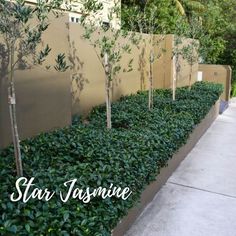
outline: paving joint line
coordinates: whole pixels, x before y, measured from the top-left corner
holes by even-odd
[[[227,197],[231,198],[236,199],[236,196],[225,194],[221,193],[208,190],[199,188],[186,185],[182,184],[180,184],[173,182],[169,181],[168,180],[167,185],[168,183],[171,184],[184,187],[194,189],[196,190],[205,192],[214,194]]]

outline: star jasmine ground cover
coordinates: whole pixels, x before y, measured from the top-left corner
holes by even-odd
[[[185,144],[190,134],[195,127],[207,114],[218,99],[223,90],[221,85],[202,82],[197,82],[191,89],[185,88],[178,88],[176,96],[176,101],[172,101],[171,90],[155,90],[154,95],[154,107],[152,111],[147,110],[148,92],[140,92],[134,95],[123,97],[118,101],[113,103],[112,110],[112,121],[113,129],[107,131],[106,122],[105,106],[100,106],[94,109],[88,118],[89,124],[85,125],[81,122],[76,122],[72,126],[49,133],[44,134],[21,142],[21,147],[23,155],[24,171],[24,178],[34,178],[35,187],[52,189],[57,193],[67,190],[63,183],[72,179],[77,179],[77,186],[81,189],[95,189],[100,186],[108,188],[112,185],[122,188],[129,187],[132,192],[128,199],[124,200],[115,197],[103,199],[99,197],[95,197],[87,204],[72,198],[65,203],[56,198],[52,198],[48,201],[40,201],[36,199],[31,199],[27,203],[10,201],[9,195],[14,191],[16,178],[14,162],[13,146],[1,151],[0,156],[1,181],[0,190],[1,195],[0,210],[0,235],[110,235],[112,230],[122,217],[126,215],[129,209],[137,203],[142,192],[149,183],[155,179],[161,169],[181,146]]]

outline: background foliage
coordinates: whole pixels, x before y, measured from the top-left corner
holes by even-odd
[[[213,64],[217,63],[222,64],[231,65],[233,72],[233,83],[236,88],[236,18],[236,0],[195,0],[193,1],[185,0],[122,0],[122,19],[125,23],[125,27],[129,28],[132,16],[134,20],[138,13],[142,13],[144,6],[152,11],[153,5],[157,6],[158,11],[155,11],[156,27],[156,33],[168,33],[175,34],[178,26],[184,27],[183,36],[191,37],[187,28],[192,28],[192,17],[197,18],[201,29],[196,37],[200,42],[200,62],[209,64]],[[236,96],[236,89],[232,91]]]

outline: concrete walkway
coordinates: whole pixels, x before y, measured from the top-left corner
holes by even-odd
[[[236,236],[236,100],[232,100],[229,108],[221,115],[217,119],[201,139],[195,147],[169,179],[153,200],[148,206],[125,236]]]

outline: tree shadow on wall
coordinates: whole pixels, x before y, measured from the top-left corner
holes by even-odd
[[[8,50],[4,44],[0,43],[0,77],[1,81],[4,79],[6,79],[6,76],[8,72],[9,60],[9,54]]]
[[[76,48],[74,40],[72,43],[69,39],[70,48],[69,59],[68,57],[71,66],[71,70],[72,74],[71,79],[71,85],[72,103],[75,104],[79,104],[80,100],[81,93],[83,90],[85,86],[85,84],[89,84],[89,80],[85,77],[83,72],[84,66],[84,62],[80,59],[78,51]]]
[[[145,79],[148,75],[148,71],[146,69],[147,64],[147,60],[145,56],[146,54],[146,42],[144,39],[144,44],[141,48],[141,53],[139,55],[139,62],[138,66],[139,64],[138,70],[140,73],[140,90],[143,91],[146,89]]]
[[[7,115],[3,113],[3,107],[8,103],[7,86],[7,78],[9,63],[9,54],[7,49],[5,45],[1,43],[0,44],[0,127],[1,125],[0,130],[4,131],[6,130],[6,126],[5,123],[3,126],[2,117],[3,115]],[[0,143],[4,142],[2,141],[4,140],[0,140]],[[7,129],[7,130],[11,130],[9,129]]]
[[[32,69],[35,65],[33,61],[34,61],[37,56],[37,52],[36,51],[32,51],[31,53],[32,61],[30,61],[28,57],[24,58],[25,57],[24,50],[23,46],[19,45],[19,47],[17,51],[15,51],[15,57],[16,55],[15,62],[16,66],[14,69],[14,71],[21,70]],[[0,43],[0,79],[2,80],[6,80],[9,72],[10,58],[10,54],[9,50],[4,43]],[[43,47],[43,43],[42,41],[42,45]],[[28,59],[29,61],[26,60]]]
[[[139,90],[143,91],[146,89],[146,85],[145,81],[148,76],[147,65],[148,62],[146,56],[147,51],[146,46],[146,42],[147,41],[143,40],[143,45],[137,47],[138,51],[137,56],[138,57],[137,62],[137,70],[140,74],[140,78],[139,79],[140,83]],[[128,74],[135,70],[136,70],[136,62],[132,62],[131,70],[129,72],[129,68],[127,67],[128,68],[125,67],[118,76],[114,78],[113,83],[112,90],[112,94],[116,96],[112,96],[116,99],[115,100],[123,95],[124,96],[123,92],[120,86],[120,85],[122,82],[122,76],[125,72],[126,73]],[[129,60],[133,60],[132,55],[129,59]]]

